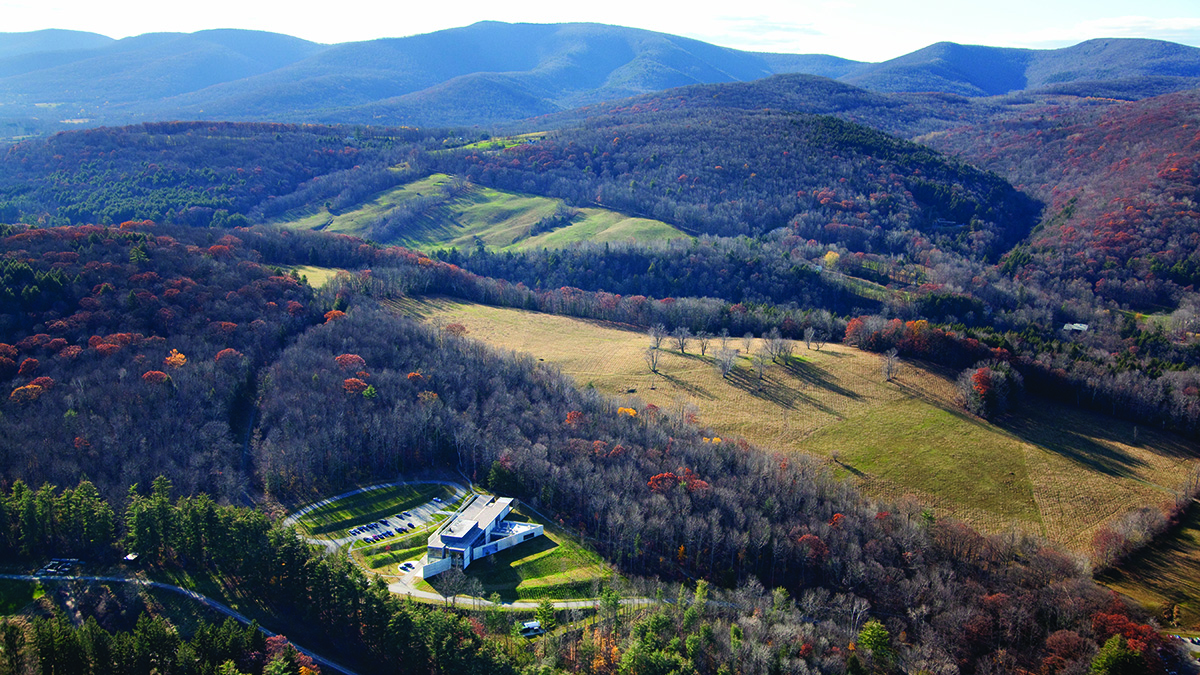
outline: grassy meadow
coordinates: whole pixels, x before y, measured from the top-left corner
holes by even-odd
[[[563,204],[562,200],[518,194],[471,185],[458,197],[441,201],[403,231],[391,236],[380,236],[371,229],[395,209],[418,197],[442,194],[442,187],[453,179],[446,174],[434,175],[381,193],[354,208],[333,213],[325,209],[289,213],[278,222],[284,226],[296,229],[314,229],[368,238],[386,244],[396,244],[416,249],[473,248],[480,242],[495,250],[510,250],[563,247],[581,241],[603,242],[663,240],[688,237],[683,232],[661,221],[634,217],[599,208],[578,209],[578,215],[568,226],[532,235],[531,230],[540,220],[554,215]]]
[[[582,386],[590,385],[607,394],[634,397],[668,410],[694,406],[701,423],[721,436],[739,436],[761,446],[787,452],[804,452],[825,458],[836,473],[849,477],[871,495],[892,501],[910,495],[931,506],[937,514],[956,516],[990,533],[1016,529],[1040,534],[1076,550],[1086,551],[1098,526],[1132,508],[1164,501],[1196,460],[1196,452],[1184,439],[1032,396],[996,425],[966,414],[954,403],[954,372],[921,363],[905,362],[893,383],[882,380],[880,356],[833,343],[812,351],[799,344],[794,358],[787,366],[771,364],[760,383],[744,356],[729,379],[721,379],[709,356],[666,350],[657,376],[650,373],[642,357],[649,340],[643,333],[614,324],[436,299],[397,303],[395,309],[427,319],[465,324],[469,335],[499,347],[527,353],[558,366]],[[729,347],[748,351],[739,337]]]

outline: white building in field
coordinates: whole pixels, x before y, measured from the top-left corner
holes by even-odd
[[[474,561],[488,556],[544,534],[543,526],[538,524],[503,520],[513,509],[514,499],[475,495],[428,538],[426,561],[421,567],[422,577],[427,579],[455,567],[466,568]]]

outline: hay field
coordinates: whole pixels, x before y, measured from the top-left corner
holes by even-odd
[[[795,360],[786,367],[772,364],[759,384],[744,356],[733,374],[723,381],[710,356],[667,350],[660,364],[661,375],[652,375],[642,358],[649,340],[642,332],[592,321],[436,299],[397,303],[396,309],[429,320],[464,323],[471,337],[556,364],[582,386],[590,385],[607,394],[634,397],[667,409],[696,408],[700,423],[722,436],[741,436],[758,445],[785,452],[804,452],[827,458],[834,471],[855,481],[869,494],[889,501],[911,495],[932,507],[937,515],[953,515],[991,533],[1014,528],[1039,534],[1084,552],[1098,526],[1133,507],[1164,501],[1197,460],[1197,452],[1183,439],[1032,396],[997,426],[965,414],[954,403],[954,373],[919,363],[904,363],[893,383],[882,381],[879,356],[833,343],[815,351],[798,344]],[[729,343],[746,353],[741,337]]]
[[[445,185],[454,179],[446,174],[433,175],[377,194],[357,206],[333,213],[323,208],[300,209],[282,216],[276,223],[291,229],[313,229],[373,239],[384,244],[396,244],[425,251],[451,248],[474,249],[479,243],[493,250],[518,250],[562,247],[579,242],[657,241],[689,237],[685,233],[661,221],[631,216],[600,208],[576,208],[577,216],[569,225],[547,232],[536,233],[532,231],[541,219],[553,216],[564,204],[562,200],[515,193],[469,184],[460,196],[453,198],[441,197],[438,203],[400,230],[387,237],[373,230],[375,224],[384,220],[397,209],[423,196],[440,196]]]

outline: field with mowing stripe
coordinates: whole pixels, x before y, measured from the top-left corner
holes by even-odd
[[[572,599],[593,597],[593,587],[609,579],[613,572],[598,555],[587,549],[562,529],[518,507],[508,516],[509,520],[541,523],[544,527],[544,535],[471,564],[466,570],[467,577],[478,579],[482,584],[485,597],[498,592],[504,601],[552,599]],[[431,586],[436,589],[440,588],[439,577],[433,577]]]
[[[426,319],[465,324],[469,336],[555,363],[582,386],[590,385],[607,394],[634,397],[668,410],[694,406],[701,423],[719,435],[741,436],[760,446],[790,452],[805,452],[828,458],[832,468],[880,498],[899,499],[909,494],[932,506],[936,514],[956,516],[992,533],[1017,528],[1042,535],[1080,551],[1086,550],[1097,527],[1136,506],[1161,503],[1182,481],[1198,458],[1195,449],[1181,438],[1031,396],[998,425],[965,414],[954,402],[954,373],[921,363],[904,363],[893,383],[883,382],[878,355],[834,344],[817,351],[798,346],[795,359],[786,366],[772,364],[759,383],[744,356],[730,378],[722,379],[713,366],[711,354],[665,352],[657,376],[650,373],[642,358],[649,341],[642,333],[619,326],[543,314],[434,299],[397,303],[394,308]],[[740,338],[730,342],[731,347],[746,350]]]
[[[450,487],[438,484],[417,484],[385,487],[348,496],[309,511],[298,519],[298,523],[315,535],[328,534],[343,536],[348,529],[427,503],[436,496],[447,500],[452,499],[454,492]]]
[[[684,233],[660,221],[628,216],[601,208],[581,208],[570,224],[547,232],[532,232],[540,220],[553,216],[564,205],[561,200],[506,192],[469,184],[456,197],[445,197],[443,187],[453,179],[443,173],[435,175],[383,192],[354,208],[332,213],[325,209],[289,214],[278,222],[283,226],[298,229],[314,229],[368,238],[381,243],[402,245],[414,249],[429,250],[455,247],[472,249],[479,243],[496,250],[561,247],[578,242],[654,241],[688,237]],[[381,230],[375,226],[398,210],[417,203],[418,198],[440,197],[405,226],[394,231]]]

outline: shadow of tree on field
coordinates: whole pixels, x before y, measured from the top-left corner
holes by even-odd
[[[795,377],[808,385],[820,388],[856,401],[862,400],[863,396],[856,392],[842,386],[836,382],[836,378],[827,371],[809,362],[792,357],[786,360],[782,365],[783,369]]]
[[[793,410],[800,405],[810,406],[839,419],[843,417],[833,409],[814,398],[773,377],[768,373],[760,380],[752,369],[738,367],[731,371],[724,381],[744,391],[752,396],[774,403],[786,409]]]
[[[716,400],[716,396],[703,387],[686,381],[664,372],[660,367],[659,377],[666,382],[685,392],[690,395],[707,400]]]
[[[1136,469],[1145,467],[1146,463],[1119,448],[1101,443],[1066,425],[1053,425],[1042,422],[1018,408],[1017,414],[1008,415],[997,421],[997,426],[1016,435],[1023,440],[1060,455],[1080,465],[1109,476],[1120,477],[1132,477]],[[1035,403],[1027,403],[1023,408]]]

